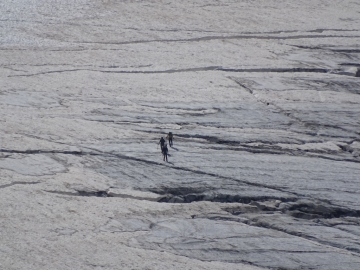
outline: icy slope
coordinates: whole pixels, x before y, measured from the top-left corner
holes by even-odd
[[[204,1],[80,0],[76,1],[8,0],[0,4],[0,234],[0,269],[344,269],[360,269],[360,11],[360,5],[353,1]],[[158,141],[170,131],[174,132],[174,146],[169,151],[169,162],[163,162]]]

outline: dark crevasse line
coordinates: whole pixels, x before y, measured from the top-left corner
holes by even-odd
[[[333,52],[346,53],[360,53],[360,49],[335,49],[328,47],[313,47],[309,46],[295,45],[291,45],[294,47],[302,49],[317,50],[325,50]]]
[[[317,200],[300,199],[297,201],[288,203],[283,204],[279,204],[274,207],[274,203],[265,202],[264,204],[253,201],[250,205],[258,207],[258,211],[254,211],[253,209],[239,206],[235,207],[224,208],[222,209],[233,215],[234,219],[227,217],[214,215],[208,218],[213,219],[221,219],[239,222],[249,225],[279,231],[291,235],[314,241],[321,244],[357,253],[356,256],[360,253],[360,249],[356,247],[352,247],[323,239],[300,230],[296,232],[296,226],[293,230],[285,226],[278,225],[267,218],[267,214],[273,214],[277,215],[281,214],[291,216],[296,219],[305,219],[307,224],[309,222],[314,222],[314,226],[319,226],[319,220],[325,220],[351,217],[360,218],[360,211],[356,210],[346,209],[342,207],[334,206],[325,202]],[[325,223],[320,226],[331,227],[331,220],[328,225]],[[360,220],[356,223],[359,224]]]
[[[296,156],[303,156],[309,153],[319,154],[316,156],[306,156],[312,158],[321,158],[336,161],[342,161],[358,163],[360,162],[360,160],[348,158],[339,158],[327,156],[324,156],[324,154],[334,154],[332,153],[328,153],[325,151],[296,150],[292,150],[282,149],[278,147],[271,148],[271,145],[265,145],[261,147],[255,146],[250,146],[247,144],[243,144],[239,141],[232,141],[228,140],[220,139],[214,136],[197,135],[193,135],[179,134],[178,137],[181,138],[200,138],[205,140],[213,144],[242,147],[243,148],[229,149],[226,150],[249,152],[255,154],[287,155]],[[97,152],[83,151],[70,151],[48,150],[18,150],[0,149],[0,153],[19,154],[60,154],[71,155],[84,156],[88,155],[95,156],[101,156],[105,155],[116,156],[120,158],[133,159],[137,161],[146,162],[150,164],[154,164],[158,165],[162,163],[144,160],[127,156],[120,155],[111,153],[101,152],[95,149],[91,149]],[[352,149],[347,149],[346,146],[340,146],[342,151],[352,153]],[[222,149],[212,148],[215,150],[224,150]],[[267,142],[260,142],[265,144]],[[356,140],[357,138],[353,139]]]
[[[342,63],[338,65],[342,66],[351,66],[360,67],[360,63]]]
[[[256,154],[282,155],[297,156],[304,156],[310,158],[318,158],[336,161],[342,161],[349,162],[360,163],[360,160],[353,158],[346,158],[342,157],[336,158],[335,154],[339,152],[331,152],[316,150],[302,150],[284,149],[280,147],[273,146],[266,142],[258,141],[254,141],[254,143],[263,143],[263,146],[251,146],[247,144],[244,144],[239,141],[224,140],[214,136],[196,135],[192,135],[180,134],[176,137],[185,138],[198,138],[206,140],[208,143],[213,144],[230,146],[235,147],[242,147],[240,148],[222,148],[210,147],[207,149],[220,150],[227,150],[245,152]],[[349,146],[339,146],[342,151],[352,153],[353,149]],[[315,156],[311,156],[306,154],[318,154]],[[334,156],[325,156],[326,154],[332,155]],[[356,137],[353,141],[357,141]]]
[[[130,160],[157,166],[164,166],[176,170],[190,172],[195,174],[204,175],[215,177],[226,180],[231,180],[240,184],[245,184],[251,186],[269,189],[279,191],[294,197],[303,197],[303,195],[280,187],[259,183],[255,183],[248,181],[230,177],[220,175],[199,170],[192,169],[184,167],[169,165],[165,163],[127,156],[126,155],[103,152],[96,149],[88,148],[87,149],[97,152],[67,151],[53,151],[31,150],[26,151],[8,150],[1,149],[0,152],[12,153],[29,154],[55,154],[53,153],[61,154],[84,155],[103,156],[107,156]],[[106,191],[96,191],[100,193],[88,194],[77,194],[80,195],[87,196],[108,197]],[[229,201],[236,200],[245,202],[250,201],[246,198],[239,197],[229,198],[226,194],[225,199],[220,200]],[[289,200],[289,198],[280,198],[280,200],[285,201]],[[270,196],[269,198],[262,198],[265,199],[275,199]],[[192,199],[190,197],[185,200],[191,201]],[[170,199],[160,199],[164,201],[171,200]],[[199,200],[204,198],[198,198]]]
[[[109,195],[108,191],[104,190],[100,190],[98,191],[76,191],[76,193],[71,192],[53,191],[46,191],[46,192],[55,194],[71,196],[91,197],[104,197],[102,198],[109,197],[113,197]]]
[[[207,67],[190,68],[180,69],[158,70],[141,71],[133,70],[129,71],[123,70],[105,70],[83,69],[77,69],[59,70],[43,72],[30,74],[10,75],[6,77],[27,77],[57,73],[73,72],[82,71],[87,71],[107,73],[130,74],[167,74],[187,72],[217,71],[236,73],[330,73],[336,75],[348,76],[359,77],[357,73],[355,75],[349,74],[343,74],[341,70],[336,70],[317,68],[252,68],[246,69],[226,68],[215,66],[211,66]]]
[[[131,41],[115,42],[117,41],[111,42],[87,42],[85,41],[77,43],[84,44],[94,44],[117,45],[140,44],[144,43],[167,42],[196,42],[216,40],[250,39],[271,40],[283,40],[302,39],[306,39],[317,38],[315,39],[324,38],[359,38],[359,36],[353,35],[341,35],[343,36],[335,35],[305,35],[271,36],[247,35],[233,35],[231,36],[206,36],[197,38],[181,39],[167,39],[145,40],[139,40]]]
[[[15,182],[8,184],[0,186],[0,189],[6,188],[11,186],[18,185],[29,185],[38,184],[42,182],[22,182],[18,181],[16,182]]]
[[[239,203],[248,204],[252,202],[261,202],[271,200],[278,200],[282,202],[290,202],[295,201],[299,198],[295,197],[288,197],[270,196],[251,196],[239,194],[233,195],[218,193],[215,190],[212,195],[201,193],[191,193],[185,194],[181,191],[177,192],[176,189],[178,188],[168,189],[158,189],[154,188],[146,190],[164,196],[157,202],[166,203],[189,203],[203,201],[225,203]],[[181,190],[180,186],[178,189]]]
[[[329,49],[334,52],[347,53],[360,53],[360,49]]]
[[[274,31],[254,32],[248,32],[250,31],[238,33],[236,34],[241,35],[256,35],[273,34],[294,33],[306,32],[309,33],[321,33],[330,31],[337,32],[356,32],[359,30],[355,29],[335,29],[329,28],[327,29],[323,28],[319,28],[317,29],[309,30],[305,31],[295,30],[282,30]],[[150,31],[169,32],[177,32],[181,31],[188,32],[199,32],[204,33],[208,32],[213,33],[217,33],[217,31],[196,30],[182,29],[171,29],[167,30],[157,29],[149,29]],[[134,30],[138,31],[140,29],[136,28],[124,28],[127,29]],[[234,32],[229,32],[232,33]]]
[[[353,132],[352,130],[348,130],[345,128],[339,126],[333,125],[320,124],[315,122],[305,121],[298,117],[294,116],[294,111],[285,110],[279,106],[273,103],[271,103],[272,106],[275,107],[277,111],[274,112],[281,114],[282,114],[287,117],[304,126],[315,129],[319,130],[321,128],[328,128],[339,129],[346,132]],[[270,103],[261,100],[255,96],[254,91],[254,90],[244,84],[240,81],[234,78],[228,77],[230,79],[250,93],[259,102],[265,105],[270,105]],[[356,77],[360,77],[360,69],[356,72]]]
[[[348,251],[354,253],[351,255],[360,256],[360,250],[358,249],[346,246],[340,245],[338,243],[334,243],[326,240],[320,239],[317,237],[312,235],[306,234],[302,232],[290,231],[267,222],[260,220],[250,220],[241,222],[250,226],[254,226],[256,227],[270,229],[284,233],[288,234],[289,235],[298,237],[319,243],[319,244],[339,249]]]
[[[91,152],[75,151],[68,151],[50,150],[16,150],[0,149],[0,153],[20,154],[56,154],[75,155],[81,156],[84,155],[99,155],[99,154]]]
[[[282,188],[265,184],[255,183],[252,182],[224,176],[213,173],[209,173],[204,171],[192,169],[184,167],[179,166],[169,165],[166,163],[161,162],[142,159],[121,154],[103,152],[93,148],[87,147],[87,149],[92,150],[97,152],[99,152],[93,155],[98,155],[109,156],[126,160],[130,160],[152,165],[168,167],[175,170],[190,172],[195,174],[204,175],[215,177],[222,179],[236,181],[234,182],[246,184],[250,186],[252,186],[271,189],[286,193],[287,194],[297,196],[303,196],[300,194],[298,194]]]
[[[42,72],[30,74],[13,75],[9,75],[6,77],[29,77],[33,76],[49,74],[56,73],[75,72],[73,71],[89,71],[89,69],[67,69],[65,70],[58,70]]]
[[[239,69],[221,68],[216,69],[220,71],[231,72],[244,72],[257,73],[261,72],[288,73],[297,73],[301,72],[314,73],[327,73],[331,71],[330,69],[314,68],[265,68],[245,69]]]
[[[227,203],[237,203],[250,204],[257,207],[262,212],[281,212],[295,218],[310,220],[323,218],[328,219],[344,217],[360,217],[360,210],[354,210],[340,206],[337,206],[325,201],[309,197],[299,196],[286,196],[272,195],[265,196],[260,194],[259,196],[249,196],[239,191],[236,195],[227,194],[226,192],[213,190],[209,192],[198,188],[180,187],[175,188],[155,188],[147,190],[164,196],[158,202],[173,203],[190,203],[196,201],[205,201]],[[231,208],[228,212],[234,215],[242,214],[237,211],[233,212]],[[278,202],[275,206],[274,202]]]
[[[80,190],[76,190],[76,193],[74,192],[52,191],[54,190],[44,190],[45,192],[55,194],[68,196],[83,197],[88,197],[109,198],[126,198],[138,200],[144,200],[156,202],[156,199],[147,198],[143,197],[139,197],[125,194],[118,194],[111,192],[108,190],[88,191]]]

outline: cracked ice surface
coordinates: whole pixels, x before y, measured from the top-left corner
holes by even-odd
[[[0,3],[0,210],[0,269],[319,269],[360,269],[360,55],[360,6],[354,1],[248,1],[150,1],[80,0],[74,1],[11,0]],[[169,162],[163,162],[157,141],[169,131],[174,132],[174,145],[169,151]]]

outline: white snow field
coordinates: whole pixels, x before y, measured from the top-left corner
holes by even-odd
[[[287,269],[360,270],[360,2],[352,0],[321,0],[305,1],[253,0],[3,0],[0,4],[0,270],[91,269]],[[174,133],[174,146],[169,148],[168,162],[163,161],[158,141],[170,131]]]

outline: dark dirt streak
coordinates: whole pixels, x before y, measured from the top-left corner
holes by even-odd
[[[72,192],[51,191],[46,191],[46,192],[56,194],[70,196],[90,197],[113,197],[106,191],[95,191],[91,192],[83,191],[77,191],[76,193]]]
[[[151,161],[119,154],[104,153],[100,152],[106,155],[127,160],[131,160],[152,165],[163,166],[168,167],[175,170],[190,172],[195,174],[204,175],[215,177],[220,179],[229,180],[242,184],[246,184],[246,185],[269,189],[274,190],[285,193],[285,194],[292,195],[297,198],[278,198],[282,201],[291,201],[296,200],[300,198],[305,198],[312,199],[314,198],[299,193],[275,186],[258,183],[242,180],[236,178],[219,175],[214,173],[210,173],[199,170],[190,169],[185,167],[175,166],[170,166],[160,162]],[[170,198],[168,198],[166,196],[158,201],[166,201]],[[327,201],[316,198],[318,201],[322,201],[326,203],[331,204]],[[259,200],[268,199],[274,199],[274,197],[270,197],[268,198],[264,198]],[[246,203],[247,199],[243,202]],[[360,217],[360,211],[359,214]]]
[[[110,193],[107,191],[95,191],[91,192],[85,191],[77,191],[76,193],[72,192],[52,191],[47,190],[44,192],[55,194],[67,196],[84,197],[90,197],[109,198],[127,198],[139,200],[156,201],[155,199],[150,199],[141,197],[137,197],[130,195],[122,194],[118,194]]]
[[[61,70],[51,71],[36,73],[30,74],[14,75],[10,75],[7,77],[29,77],[33,76],[49,74],[54,73],[62,73],[66,72],[81,71],[88,71],[88,69],[69,69],[67,70]]]
[[[237,81],[232,79],[234,82],[246,90],[251,94],[253,95],[253,90],[252,89]]]
[[[231,36],[207,36],[196,38],[185,39],[181,39],[147,40],[128,41],[120,42],[77,42],[83,44],[98,44],[117,45],[140,44],[144,43],[165,42],[198,42],[203,41],[220,40],[243,39],[250,39],[273,40],[289,40],[294,39],[329,38],[359,38],[360,36],[349,36],[327,35],[304,35],[282,36],[266,36],[244,35],[235,35]]]
[[[313,47],[309,46],[295,45],[291,45],[291,46],[302,49],[315,50],[324,50],[333,52],[346,53],[360,53],[360,50],[358,49],[334,49],[327,47]]]
[[[325,73],[334,72],[334,70],[317,68],[260,68],[246,69],[226,68],[218,66],[210,66],[208,67],[203,67],[180,69],[158,70],[141,71],[133,70],[129,71],[123,70],[105,70],[83,69],[78,69],[58,70],[36,73],[30,74],[10,75],[7,77],[28,77],[47,74],[56,73],[72,72],[81,71],[89,71],[107,73],[132,74],[168,74],[186,72],[214,71],[218,71],[236,73]],[[337,75],[350,76],[348,75],[331,73]]]
[[[336,161],[342,161],[349,162],[360,163],[360,160],[353,159],[347,158],[339,158],[327,156],[323,155],[326,154],[333,155],[339,152],[314,151],[283,149],[279,147],[274,147],[266,142],[256,141],[256,143],[260,143],[267,144],[262,147],[252,146],[247,145],[249,144],[243,144],[239,141],[232,141],[222,140],[216,137],[196,135],[192,136],[188,135],[180,134],[176,136],[180,138],[182,137],[185,138],[198,138],[203,139],[207,141],[212,144],[216,144],[230,146],[241,147],[243,148],[218,148],[214,147],[211,149],[218,150],[226,150],[246,152],[256,154],[286,155],[295,156],[304,156],[310,158],[319,158]],[[310,156],[305,154],[319,154],[316,156]]]
[[[313,68],[266,68],[246,69],[238,69],[220,68],[216,69],[220,71],[231,72],[240,72],[259,73],[267,72],[282,73],[297,73],[301,72],[308,73],[327,73],[331,71],[329,69]]]
[[[360,63],[342,63],[338,65],[342,66],[353,66],[360,67]]]
[[[214,71],[218,71],[236,73],[325,73],[334,72],[334,70],[327,69],[313,68],[264,68],[244,69],[240,69],[226,68],[215,66],[211,66],[207,67],[190,68],[182,69],[177,69],[145,71],[141,71],[133,70],[129,71],[123,70],[104,70],[82,69],[78,69],[60,70],[43,72],[30,74],[10,75],[7,77],[28,77],[40,75],[44,75],[54,73],[74,72],[79,71],[87,71],[107,73],[126,74],[169,74],[187,72],[195,72]],[[331,73],[334,75],[346,76],[350,76],[352,75],[343,74]],[[359,77],[357,73],[354,77]]]
[[[222,179],[235,181],[235,182],[247,184],[247,185],[259,187],[271,189],[290,194],[297,196],[303,196],[300,194],[296,194],[298,193],[293,192],[273,186],[262,184],[255,183],[238,179],[230,177],[222,176],[217,174],[205,172],[204,171],[191,169],[185,167],[175,166],[169,166],[164,163],[141,159],[140,158],[132,157],[120,154],[102,152],[96,149],[88,148],[86,149],[98,151],[100,153],[105,156],[106,155],[122,159],[135,161],[151,165],[163,166],[168,167],[172,169],[183,171],[191,172],[196,174],[212,176],[212,177],[216,177]],[[95,155],[99,155],[101,154],[97,154]]]
[[[314,151],[306,150],[299,150],[283,149],[279,147],[272,147],[272,144],[266,141],[256,140],[258,141],[248,141],[244,144],[239,141],[222,140],[217,137],[213,136],[197,135],[177,134],[177,138],[182,138],[189,139],[193,138],[202,139],[206,140],[208,143],[213,144],[223,145],[235,147],[242,147],[240,148],[228,148],[230,147],[222,148],[219,146],[208,147],[207,149],[218,150],[225,150],[245,152],[249,153],[258,154],[281,155],[296,156],[300,156],[308,158],[320,158],[335,161],[342,161],[347,162],[360,163],[360,159],[342,158],[344,157],[336,158],[337,157],[323,156],[326,154],[330,155],[334,155],[339,152]],[[260,143],[265,144],[264,147],[251,146],[247,145],[250,143]],[[139,131],[154,134],[158,134],[158,131],[147,131],[141,130]],[[305,132],[301,133],[297,132],[295,133],[311,135],[315,136],[316,133]],[[359,140],[357,138],[353,138],[351,142]],[[331,136],[331,138],[344,138],[342,137]],[[307,155],[308,154],[318,154],[313,156]],[[303,141],[299,141],[299,145],[303,145],[300,143]]]
[[[235,178],[222,176],[214,173],[210,173],[199,170],[196,170],[178,166],[173,166],[170,168],[177,170],[190,172],[201,175],[205,175],[214,177],[227,180],[232,180],[236,182],[258,187],[271,189],[279,191],[297,196],[301,196],[301,195],[294,192],[291,192],[287,190],[273,186],[269,185],[255,183],[247,181],[241,180]],[[141,160],[142,159],[132,158],[126,157],[126,158],[142,162],[160,165],[163,166],[167,166],[160,163],[152,162]]]
[[[304,126],[318,130],[316,131],[316,135],[320,128],[331,128],[341,130],[347,132],[353,132],[353,131],[339,126],[331,125],[326,125],[313,122],[311,122],[303,121],[301,118],[294,116],[294,112],[291,112],[283,109],[279,106],[272,104],[274,103],[270,104],[276,108],[275,112],[283,115],[287,117]],[[250,93],[257,101],[262,103],[265,105],[269,105],[269,104],[259,99],[254,95],[254,91],[250,88],[235,79],[228,77],[230,79]],[[356,77],[360,77],[360,70],[356,73]],[[304,71],[298,71],[301,72],[306,72]]]
[[[330,242],[328,241],[322,240],[313,236],[299,232],[289,231],[267,223],[266,224],[261,222],[249,220],[248,222],[241,222],[248,225],[257,227],[262,228],[270,229],[284,233],[289,235],[298,237],[312,241],[316,242],[323,245],[335,248],[352,252],[356,253],[358,254],[351,254],[359,256],[360,255],[360,251],[359,250],[355,250],[351,248],[344,246],[339,247],[339,244]]]
[[[332,50],[332,49],[330,50],[334,52],[347,53],[360,53],[360,50],[358,49],[336,49]]]
[[[27,185],[38,184],[42,182],[22,182],[18,181],[20,182],[15,182],[8,184],[0,186],[0,189],[9,187],[15,185]]]
[[[312,158],[313,156],[307,156],[305,155],[309,153],[314,154],[332,154],[330,153],[329,153],[318,151],[294,150],[280,149],[272,149],[269,147],[261,147],[242,145],[239,142],[238,146],[243,148],[235,148],[231,149],[223,147],[224,148],[218,147],[212,147],[209,149],[218,150],[229,150],[233,151],[246,152],[256,154],[282,155],[294,156],[298,157],[302,156]],[[314,157],[318,158],[322,158],[337,161],[343,161],[358,162],[355,160],[350,159],[348,160],[344,160],[344,158],[337,159],[335,158],[320,156],[314,156]],[[234,144],[228,144],[224,142],[221,142],[221,144],[232,146],[234,146]]]
[[[82,156],[87,155],[91,155],[95,156],[100,154],[87,152],[77,151],[67,151],[49,150],[14,150],[0,149],[0,153],[22,154],[56,154],[75,155]]]

